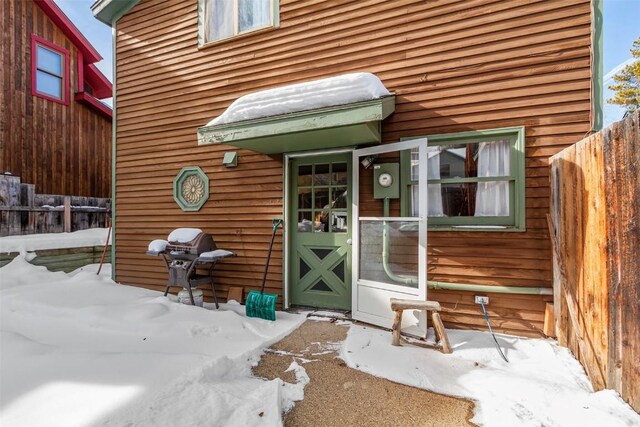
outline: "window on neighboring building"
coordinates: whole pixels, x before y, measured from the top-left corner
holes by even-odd
[[[61,103],[68,103],[68,72],[69,68],[68,61],[69,55],[68,51],[32,34],[32,68],[32,94]]]
[[[229,38],[245,33],[268,27],[277,25],[277,6],[278,0],[200,0],[201,4],[200,12],[201,32],[201,44]]]
[[[427,160],[428,190],[427,188],[429,227],[449,229],[524,229],[524,127],[443,135],[428,136]],[[401,159],[403,174],[403,198],[402,203],[403,215],[417,216],[418,181],[418,172],[420,165],[418,161],[417,150],[402,153]]]

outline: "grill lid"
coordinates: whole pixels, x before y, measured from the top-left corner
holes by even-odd
[[[168,237],[168,243],[165,250],[173,256],[182,254],[189,255],[198,255],[204,252],[212,251],[216,249],[216,246],[211,236],[199,229],[191,228],[178,228],[171,232]]]
[[[199,234],[203,233],[201,229],[195,228],[177,228],[170,233],[167,239],[169,242],[182,243],[188,243],[193,241]]]

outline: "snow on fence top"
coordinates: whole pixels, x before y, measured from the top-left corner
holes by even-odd
[[[5,253],[69,248],[99,246],[104,246],[107,239],[111,234],[107,228],[92,228],[94,229],[81,230],[69,233],[52,233],[21,235],[0,237],[0,253]]]
[[[218,125],[309,110],[347,104],[375,99],[390,95],[390,93],[382,83],[378,77],[370,73],[352,73],[333,77],[250,93],[239,98],[226,109],[223,114],[210,121],[207,126]]]

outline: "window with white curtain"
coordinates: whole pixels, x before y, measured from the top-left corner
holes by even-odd
[[[429,185],[427,190],[429,225],[430,229],[507,229],[524,230],[524,127],[451,134],[427,136],[428,142],[426,165]],[[417,216],[417,203],[419,191],[418,180],[419,163],[416,150],[402,154],[401,159],[404,180],[403,189],[403,214],[409,216]]]
[[[275,25],[277,18],[277,0],[200,0],[200,43],[204,44],[229,38],[249,32]]]

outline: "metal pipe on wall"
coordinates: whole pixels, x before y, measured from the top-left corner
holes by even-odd
[[[485,285],[456,283],[433,281],[427,281],[427,287],[433,289],[477,292],[488,293],[514,294],[529,295],[553,295],[553,289],[542,287],[527,287],[496,285]],[[389,235],[388,224],[384,220],[382,238],[383,242],[382,259],[383,269],[385,273],[392,281],[406,285],[417,287],[418,283],[418,278],[414,276],[410,276],[398,275],[393,272],[389,263],[389,257],[390,253],[389,246]],[[384,217],[388,219],[390,211],[390,202],[389,198],[384,198]]]

